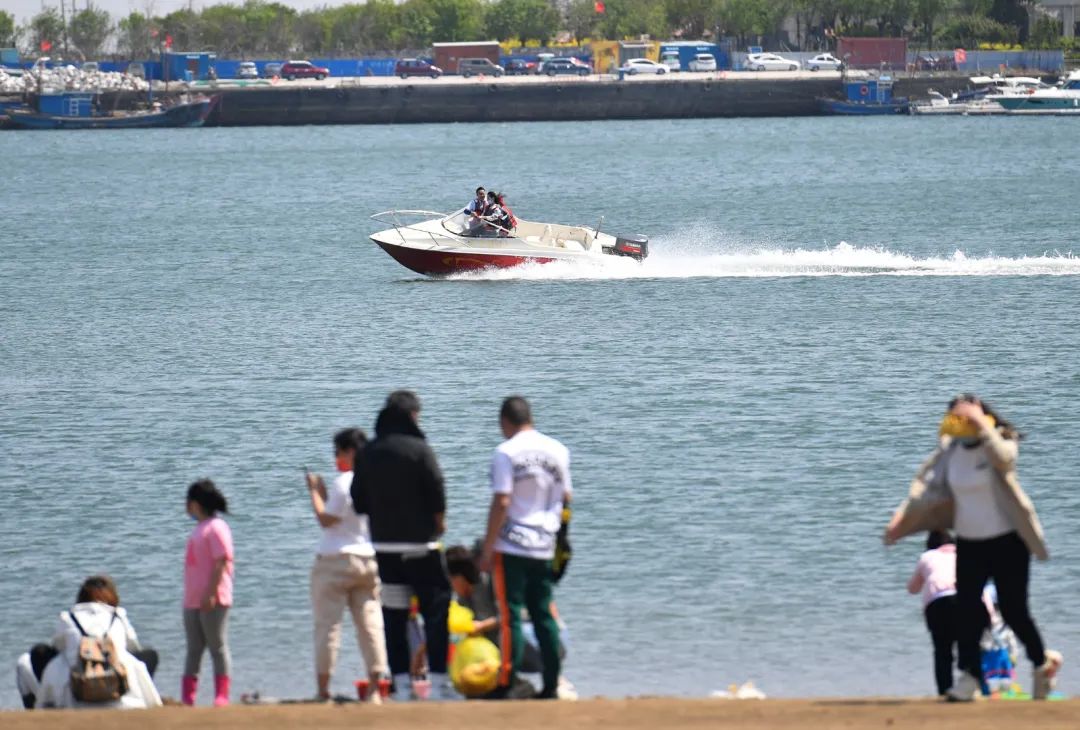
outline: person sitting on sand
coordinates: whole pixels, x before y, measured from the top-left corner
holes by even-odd
[[[91,576],[81,585],[74,607],[61,613],[51,645],[39,644],[17,659],[16,681],[25,708],[68,708],[83,707],[136,709],[162,706],[162,701],[152,679],[158,660],[156,651],[142,648],[120,600],[115,584],[109,576]],[[117,700],[109,702],[86,703],[77,701],[72,693],[71,672],[77,665],[80,645],[84,637],[110,639],[127,676],[127,691]]]

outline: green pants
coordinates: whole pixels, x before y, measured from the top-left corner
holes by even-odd
[[[543,661],[543,695],[555,696],[561,669],[559,654],[560,641],[558,625],[552,613],[553,593],[553,578],[551,561],[528,558],[502,553],[498,553],[495,569],[495,591],[500,613],[500,644],[503,660],[500,684],[504,686],[509,684],[511,669],[515,672],[520,670],[525,649],[521,617],[522,607],[527,610],[532,621]]]

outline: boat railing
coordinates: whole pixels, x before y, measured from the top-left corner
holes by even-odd
[[[445,239],[451,245],[461,245],[460,238],[466,238],[470,237],[467,230],[463,225],[461,231],[455,231],[447,227],[447,223],[450,219],[463,214],[459,211],[449,214],[436,211],[409,209],[398,210],[394,209],[374,214],[370,216],[374,220],[391,225],[400,236],[403,244],[407,242],[400,229],[406,229],[424,234],[431,238],[435,246],[441,245],[439,238]],[[452,235],[443,236],[414,224],[402,223],[399,216],[410,216],[423,217],[425,223],[432,218],[437,218],[441,220],[443,225]],[[513,236],[513,231],[504,228],[495,223],[489,222],[491,228],[504,232],[509,236]]]
[[[400,216],[407,216],[424,217],[425,221],[435,218],[444,219],[450,217],[454,214],[448,214],[436,211],[409,209],[394,209],[370,215],[371,219],[390,225],[398,232],[403,244],[408,243],[401,230],[405,229],[425,234],[430,237],[435,246],[442,245],[438,238],[444,238],[453,244],[457,241],[449,236],[441,236],[429,230],[414,224],[401,223]]]

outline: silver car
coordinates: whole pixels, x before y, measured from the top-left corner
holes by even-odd
[[[801,64],[797,61],[785,58],[777,54],[771,53],[759,53],[755,54],[748,54],[745,64],[745,69],[756,71],[796,71],[801,68]]]

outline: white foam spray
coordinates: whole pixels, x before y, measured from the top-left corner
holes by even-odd
[[[1080,257],[1070,252],[1050,252],[1037,256],[1006,257],[994,256],[969,256],[959,249],[942,256],[919,257],[878,247],[858,247],[845,242],[819,248],[787,248],[768,245],[722,245],[709,251],[671,236],[650,242],[650,256],[643,262],[616,257],[538,264],[455,275],[451,279],[473,281],[519,280],[603,280],[607,279],[776,277],[875,276],[1080,276]]]

